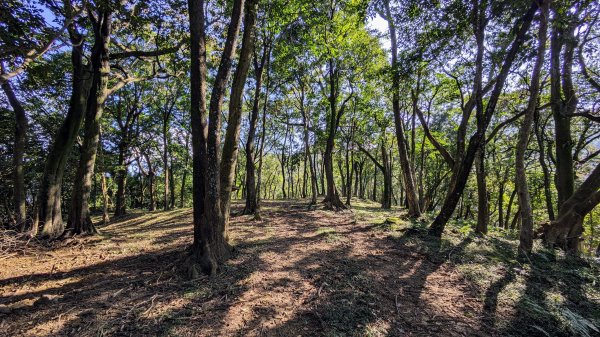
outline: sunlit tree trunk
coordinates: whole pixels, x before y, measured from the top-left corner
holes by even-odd
[[[61,126],[55,136],[46,160],[44,171],[36,200],[36,207],[32,234],[37,234],[38,226],[42,228],[42,236],[55,237],[61,234],[64,230],[61,208],[61,197],[63,177],[67,161],[85,115],[86,105],[91,83],[91,74],[83,63],[84,45],[84,38],[78,31],[76,26],[73,22],[69,27],[69,36],[71,44],[72,82],[71,95],[67,114]]]
[[[70,234],[94,234],[96,230],[89,213],[89,203],[91,181],[94,170],[100,134],[100,122],[104,109],[104,104],[108,96],[108,80],[110,69],[108,54],[110,41],[112,13],[109,8],[102,8],[95,15],[90,13],[89,17],[92,22],[95,40],[91,55],[92,73],[92,83],[86,109],[83,144],[82,143],[79,165],[76,173],[75,184],[73,189],[72,202],[67,226]]]
[[[548,3],[544,2],[541,7],[540,24],[538,35],[538,41],[537,54],[531,78],[530,93],[527,109],[519,131],[519,136],[517,144],[515,164],[515,182],[520,210],[521,220],[519,254],[530,255],[533,245],[533,213],[528,186],[525,162],[525,155],[531,132],[535,110],[537,106],[540,87],[540,75],[544,62],[547,29],[548,7]]]

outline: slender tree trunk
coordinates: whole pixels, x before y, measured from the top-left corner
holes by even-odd
[[[507,210],[505,217],[505,221],[503,225],[504,228],[507,229],[509,228],[509,224],[510,218],[513,202],[517,192],[517,191],[516,187],[511,194],[508,205]]]
[[[257,172],[257,179],[256,188],[257,200],[256,207],[254,215],[254,219],[259,220],[261,219],[260,213],[261,203],[262,176],[262,172],[264,156],[264,150],[266,134],[266,117],[268,102],[270,79],[269,73],[270,67],[270,56],[267,60],[267,71],[266,75],[265,96],[263,106],[261,125],[260,147],[259,154],[259,162]],[[265,196],[268,191],[265,187]]]
[[[144,156],[146,160],[148,167],[148,179],[149,201],[149,205],[148,210],[151,211],[155,211],[156,209],[155,187],[154,183],[155,173],[155,172],[150,159],[148,155],[146,153]]]
[[[163,204],[163,209],[166,211],[170,209],[169,205],[170,183],[170,171],[168,159],[168,117],[163,119],[163,140],[162,138],[163,144],[163,152],[162,156],[163,164],[164,183]]]
[[[118,161],[118,166],[116,176],[117,187],[115,209],[114,216],[117,217],[125,215],[126,213],[125,191],[127,175],[126,154],[128,150],[127,147],[127,139],[122,139],[118,146],[119,150]],[[125,134],[123,137],[127,137]]]
[[[337,107],[339,84],[339,71],[335,68],[333,58],[328,61],[329,68],[329,94],[328,99],[330,107],[330,113],[327,122],[327,138],[323,161],[326,181],[327,184],[324,202],[327,209],[344,209],[347,207],[342,203],[335,185],[333,165],[333,151],[335,144],[335,137],[340,119],[344,112],[346,103],[350,97],[347,97],[338,111]]]
[[[431,226],[429,231],[431,235],[441,237],[446,224],[451,217],[462,194],[466,185],[475,157],[477,151],[485,140],[485,133],[495,111],[496,105],[501,94],[507,77],[518,52],[524,42],[525,36],[531,24],[534,15],[538,8],[538,3],[534,0],[530,7],[521,19],[517,21],[518,28],[515,38],[506,54],[500,71],[489,99],[484,111],[482,105],[481,74],[481,70],[478,70],[476,76],[476,92],[478,109],[481,113],[477,113],[477,130],[470,140],[464,156],[457,157],[451,185],[440,211]],[[482,27],[485,18],[483,17],[486,9],[479,9],[481,14],[474,15],[478,18],[475,26],[479,27],[476,34],[478,42],[478,58],[482,58],[483,52],[484,37]],[[476,62],[480,68],[482,63]]]
[[[538,113],[537,108],[534,112],[534,127],[536,139],[537,139],[539,154],[538,158],[543,174],[544,191],[546,206],[549,218],[551,221],[555,219],[554,208],[552,200],[550,171],[546,162],[546,158],[545,147],[543,137],[543,131],[541,126],[539,122],[540,118],[539,111]]]
[[[255,35],[255,25],[256,21],[258,0],[247,0],[246,4],[244,20],[244,31],[242,39],[242,45],[236,71],[233,80],[229,104],[229,116],[223,149],[220,171],[221,212],[225,223],[225,232],[227,237],[227,227],[229,218],[231,199],[231,193],[234,177],[234,168],[236,167],[239,148],[239,140],[242,112],[242,97],[248,72],[252,59],[252,53],[254,49]]]
[[[402,173],[404,184],[404,189],[406,193],[408,204],[408,216],[415,218],[420,216],[421,212],[418,198],[414,181],[414,172],[409,157],[403,123],[400,113],[400,75],[397,57],[398,52],[396,30],[393,19],[390,12],[388,0],[386,0],[385,5],[386,13],[390,35],[392,60],[391,59],[392,71],[392,89],[393,93],[392,102],[397,141],[399,152],[400,165],[402,169]]]
[[[255,172],[255,156],[254,158],[255,145],[254,141],[256,136],[256,131],[259,114],[260,97],[262,86],[264,68],[268,58],[270,58],[270,42],[266,40],[263,43],[263,49],[260,61],[255,60],[254,65],[255,88],[252,109],[250,117],[250,122],[247,141],[245,149],[246,155],[246,181],[245,185],[246,193],[246,198],[245,207],[243,213],[246,214],[255,214],[259,197],[257,191]]]
[[[548,7],[548,3],[544,2],[541,7],[540,24],[538,36],[538,43],[536,61],[533,69],[530,90],[530,95],[525,115],[519,131],[519,136],[517,145],[515,165],[515,184],[517,191],[519,205],[521,212],[521,221],[519,250],[519,254],[528,255],[531,253],[533,245],[533,213],[528,186],[525,163],[525,154],[529,141],[535,110],[537,106],[540,87],[540,75],[544,62],[547,29]]]
[[[372,200],[377,202],[378,201],[377,196],[377,167],[375,166],[374,168],[373,183]]]
[[[175,207],[176,194],[175,193],[175,181],[173,169],[173,157],[171,153],[170,156],[170,163],[169,176],[170,184],[169,182],[170,190],[170,209],[174,209]]]
[[[24,109],[13,90],[10,82],[6,81],[1,86],[6,95],[15,115],[15,135],[13,151],[13,197],[16,226],[23,231],[25,227],[26,216],[25,189],[23,160],[25,152],[26,142],[26,137],[28,126],[27,116]]]
[[[477,153],[476,164],[476,169],[478,196],[478,214],[477,221],[476,232],[480,234],[487,234],[488,230],[489,216],[489,203],[487,195],[486,173],[485,168],[485,148],[483,145]]]
[[[184,202],[185,200],[186,183],[188,170],[189,160],[189,135],[186,135],[185,142],[185,160],[184,162],[182,176],[180,194],[180,208],[184,208],[185,204]]]
[[[106,179],[106,174],[103,172],[101,172],[102,180],[101,178],[101,183],[103,202],[103,217],[102,222],[103,224],[107,224],[110,220],[108,213],[109,212],[108,207],[109,201],[107,184]]]
[[[315,165],[311,151],[309,132],[310,127],[308,117],[304,105],[305,94],[303,81],[300,85],[301,89],[300,106],[300,111],[302,116],[303,134],[306,161],[308,159],[310,175],[311,194],[311,198],[310,205],[315,205],[317,202],[317,179]]]

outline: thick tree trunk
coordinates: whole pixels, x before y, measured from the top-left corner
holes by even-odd
[[[194,228],[193,243],[190,250],[190,254],[185,264],[188,276],[192,278],[198,277],[200,273],[216,273],[216,262],[210,254],[211,236],[210,225],[205,222],[204,214],[205,202],[205,178],[207,161],[206,154],[207,122],[206,109],[207,73],[206,56],[205,25],[204,0],[188,0],[188,4],[190,31],[191,64],[190,71],[190,117],[192,145],[193,179],[192,195],[193,199],[193,222]]]
[[[219,154],[221,121],[221,108],[236,46],[244,4],[244,0],[236,0],[233,4],[230,24],[228,28],[227,37],[212,91],[209,112],[210,121],[207,127],[205,96],[207,71],[206,62],[205,17],[203,0],[188,0],[191,40],[191,74],[190,78],[191,86],[191,119],[193,158],[194,240],[186,265],[189,277],[197,277],[201,272],[213,275],[217,270],[219,264],[228,258],[230,251],[227,229],[221,215],[220,197],[220,158]]]
[[[77,170],[68,222],[67,226],[71,234],[95,234],[96,230],[89,214],[89,201],[91,184],[97,153],[100,134],[100,122],[104,108],[104,103],[108,95],[107,87],[110,68],[108,56],[110,40],[112,13],[108,10],[101,10],[93,20],[95,42],[92,51],[91,60],[93,72],[92,83],[86,109],[83,144],[81,150],[79,165]]]
[[[84,42],[83,36],[78,32],[74,23],[69,26],[69,34],[72,47],[71,55],[72,69],[72,88],[68,111],[64,121],[54,138],[50,151],[47,157],[44,172],[36,200],[36,213],[32,233],[37,235],[38,225],[42,228],[42,236],[49,237],[56,237],[64,231],[61,209],[61,196],[63,176],[68,158],[82,123],[85,113],[87,100],[91,83],[89,70],[83,64]]]
[[[600,202],[600,165],[597,165],[587,178],[573,194],[570,198],[565,201],[559,212],[557,219],[544,229],[543,241],[550,246],[558,246],[573,254],[579,253],[579,245],[583,231],[583,221],[586,215],[592,211]]]
[[[12,88],[9,81],[5,81],[1,86],[6,95],[15,115],[15,135],[13,151],[13,197],[15,217],[15,225],[21,230],[25,230],[26,213],[24,173],[23,162],[26,144],[26,137],[28,126],[27,116],[24,109]]]
[[[558,207],[559,211],[566,200],[572,196],[574,190],[573,143],[571,132],[571,114],[575,112],[578,101],[573,85],[571,71],[573,64],[573,54],[577,43],[574,33],[575,26],[571,24],[554,24],[550,40],[550,72],[551,106],[554,119],[555,135],[556,174],[555,183],[558,194]],[[564,48],[562,68],[561,70],[561,53]],[[554,16],[563,16],[555,11]],[[554,19],[560,20],[560,17]]]
[[[520,255],[529,255],[533,247],[533,213],[528,186],[525,163],[525,154],[529,141],[535,111],[537,106],[540,87],[540,75],[544,62],[547,29],[548,7],[548,3],[544,2],[541,7],[540,24],[538,35],[538,43],[536,60],[533,68],[528,105],[519,132],[516,152],[515,167],[515,186],[516,186],[521,218],[520,239],[518,250]]]

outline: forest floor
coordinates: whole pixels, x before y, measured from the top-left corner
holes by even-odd
[[[521,264],[514,258],[515,242],[505,235],[494,234],[481,239],[458,225],[449,229],[441,241],[426,236],[424,224],[405,221],[399,208],[384,213],[377,204],[356,200],[352,211],[332,212],[316,209],[309,210],[304,201],[264,201],[261,222],[247,216],[232,216],[231,234],[237,251],[215,277],[185,280],[179,267],[192,237],[191,209],[179,209],[167,212],[147,212],[135,211],[100,228],[101,235],[51,243],[29,242],[26,247],[10,245],[0,257],[0,335],[9,336],[412,336],[543,336],[600,335],[596,330],[600,316],[600,273],[596,262],[575,260],[538,249],[529,264]]]

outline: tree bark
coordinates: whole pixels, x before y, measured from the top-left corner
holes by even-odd
[[[579,252],[581,236],[583,232],[583,221],[586,215],[592,211],[600,202],[600,165],[596,165],[594,169],[586,179],[572,195],[571,197],[564,202],[559,212],[557,219],[544,229],[543,241],[549,246],[559,246],[569,253],[576,254]]]
[[[24,170],[23,161],[25,152],[28,123],[25,110],[18,99],[9,81],[1,83],[2,88],[6,95],[14,113],[15,119],[15,135],[13,151],[13,198],[15,217],[15,224],[21,231],[25,229],[26,215],[25,192]]]
[[[515,168],[515,187],[516,185],[521,218],[520,239],[518,250],[520,255],[529,255],[533,247],[533,213],[528,186],[525,163],[525,156],[533,123],[534,115],[537,106],[540,87],[540,76],[544,61],[547,29],[548,7],[548,3],[544,2],[541,7],[540,23],[538,35],[538,43],[536,60],[533,69],[530,90],[530,95],[526,112],[519,131],[516,153]]]
[[[572,76],[573,56],[577,41],[574,35],[574,23],[566,24],[561,23],[552,24],[552,30],[550,40],[550,84],[551,94],[550,101],[554,119],[555,137],[556,172],[555,183],[558,194],[558,206],[559,212],[564,202],[572,195],[574,190],[573,147],[573,142],[571,134],[571,114],[575,112],[578,101],[572,82]],[[559,21],[563,16],[555,9],[555,20]],[[564,50],[561,70],[561,52]]]
[[[190,109],[191,117],[193,164],[193,186],[194,240],[189,257],[186,262],[188,276],[195,278],[202,272],[211,275],[215,274],[219,264],[229,257],[230,251],[226,226],[221,215],[220,196],[220,163],[219,158],[221,119],[221,107],[231,67],[233,55],[236,47],[244,4],[244,0],[236,0],[233,4],[231,18],[223,51],[212,91],[209,109],[209,116],[210,120],[207,126],[206,109],[206,79],[207,73],[204,0],[188,0],[191,41],[191,74],[190,78],[191,98],[191,105]]]
[[[223,148],[220,172],[221,213],[224,220],[226,234],[229,219],[231,200],[231,192],[234,179],[234,168],[236,167],[239,148],[239,137],[241,124],[242,110],[242,98],[249,68],[252,61],[252,54],[254,50],[255,36],[255,25],[256,21],[258,0],[247,0],[245,8],[244,23],[244,30],[242,40],[242,45],[237,66],[232,85],[229,104],[229,118]]]
[[[407,141],[404,132],[404,127],[400,111],[400,75],[398,61],[398,53],[396,29],[389,7],[389,0],[384,1],[390,37],[391,45],[392,87],[393,94],[392,103],[397,142],[399,151],[399,157],[403,180],[404,182],[403,186],[406,194],[408,206],[408,216],[415,219],[421,215],[417,193],[414,180],[414,171],[410,161],[407,146]],[[413,102],[413,107],[416,108],[416,102]]]
[[[515,37],[504,59],[500,73],[497,78],[490,97],[484,111],[482,108],[483,114],[477,117],[477,130],[470,140],[464,156],[460,161],[458,155],[453,175],[451,186],[440,211],[436,217],[429,230],[430,234],[437,237],[441,237],[446,224],[451,217],[465,188],[475,157],[476,152],[485,140],[485,133],[488,126],[495,111],[496,105],[501,94],[507,77],[515,59],[518,51],[523,43],[527,32],[530,26],[534,15],[538,8],[538,3],[534,0],[530,7],[521,19],[517,21],[518,29]],[[475,90],[476,96],[479,96],[477,105],[482,104],[481,71],[477,71],[475,88],[480,88]],[[479,28],[478,41],[478,58],[481,58],[483,54],[483,31]]]
[[[246,156],[246,180],[245,184],[246,194],[246,200],[243,214],[255,214],[258,202],[258,196],[256,183],[255,151],[255,143],[257,124],[259,115],[259,111],[264,68],[267,63],[267,59],[270,58],[270,42],[266,37],[263,43],[263,49],[260,61],[255,60],[254,65],[255,88],[252,109],[250,119],[248,135],[245,148]]]
[[[487,193],[486,175],[485,166],[485,149],[483,145],[476,155],[476,175],[478,195],[478,210],[476,232],[480,234],[487,234],[488,230],[489,216],[489,203]]]
[[[96,14],[90,13],[89,17],[92,21],[95,40],[90,59],[91,59],[93,76],[89,97],[87,103],[84,127],[84,137],[75,182],[68,223],[69,234],[93,234],[97,232],[89,213],[89,202],[91,182],[95,164],[100,134],[100,123],[108,93],[108,79],[110,71],[109,56],[109,49],[112,19],[112,11],[107,8],[101,8]]]
[[[84,43],[84,38],[78,31],[75,23],[71,23],[68,28],[71,45],[72,81],[71,94],[68,111],[63,123],[55,136],[46,161],[43,175],[36,200],[35,220],[32,229],[32,234],[37,234],[38,226],[42,228],[41,235],[47,237],[56,237],[64,231],[61,208],[61,196],[63,177],[69,155],[81,126],[86,110],[86,104],[89,93],[91,82],[88,78],[90,75],[87,67],[83,65]]]

